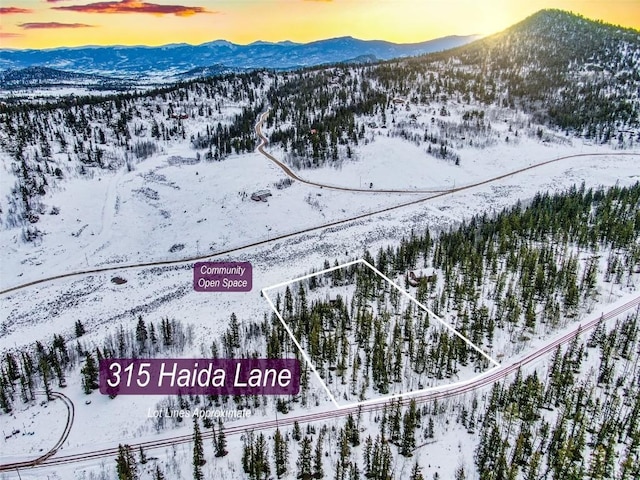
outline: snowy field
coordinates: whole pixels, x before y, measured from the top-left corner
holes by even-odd
[[[483,185],[335,226],[323,228],[211,258],[215,260],[248,261],[253,265],[253,290],[248,293],[201,293],[192,291],[192,262],[149,268],[137,267],[60,279],[2,295],[0,352],[51,339],[55,332],[72,339],[75,322],[81,318],[88,332],[83,339],[98,343],[121,324],[133,325],[138,314],[155,321],[168,316],[194,326],[193,354],[198,355],[200,346],[223,332],[233,311],[241,322],[260,321],[269,309],[259,290],[322,268],[325,259],[342,263],[362,257],[363,251],[395,244],[401,237],[430,228],[435,233],[475,214],[499,210],[520,200],[525,202],[539,191],[558,191],[583,182],[589,187],[632,184],[640,179],[640,158],[575,142],[574,146],[544,145],[524,138],[519,146],[502,145],[480,150],[466,150],[460,167],[424,155],[423,151],[382,135],[357,152],[358,162],[345,163],[340,171],[330,168],[301,172],[307,179],[355,187],[371,181],[375,188],[439,188],[472,183],[561,156],[584,153],[610,153],[606,155],[568,159]],[[232,157],[223,162],[171,165],[170,157],[190,155],[186,150],[169,151],[140,163],[130,172],[122,170],[100,177],[71,180],[47,198],[47,203],[60,207],[59,215],[44,215],[38,225],[46,233],[38,245],[22,243],[19,230],[0,231],[1,289],[5,289],[44,277],[98,267],[187,258],[221,251],[422,198],[428,195],[349,193],[295,184],[279,191],[273,184],[284,177],[280,169],[257,153]],[[158,437],[146,415],[160,398],[134,397],[109,399],[98,394],[84,395],[76,376],[64,391],[76,405],[75,426],[88,425],[100,433],[98,440],[81,428],[73,428],[60,454],[99,449]],[[17,433],[3,443],[3,461],[32,457],[56,443],[62,428],[59,416],[48,413],[65,409],[55,401],[45,408],[31,406],[11,418],[0,416],[3,431],[36,431],[37,443]],[[110,459],[86,464],[87,471],[74,466],[20,473],[22,478],[100,478],[100,470],[112,471],[114,462]],[[464,456],[455,431],[450,430],[439,449],[447,455],[447,462],[435,461],[424,473],[438,471],[443,478],[449,478]],[[190,478],[190,446],[154,451],[154,455],[171,460],[170,478]],[[226,458],[206,466],[205,475],[220,475],[226,471]],[[269,188],[273,194],[266,202],[253,202],[249,197],[253,191]],[[311,387],[320,402],[318,409],[332,408],[318,383]],[[161,435],[191,434],[191,424],[176,430],[165,430]],[[628,296],[631,291],[613,290],[611,301]],[[241,442],[237,436],[230,439],[230,451],[239,451]],[[110,280],[117,275],[128,281],[118,286]],[[4,473],[0,478],[18,478],[14,473]]]
[[[428,196],[424,193],[389,194],[385,193],[344,192],[294,183],[280,190],[274,185],[286,176],[278,167],[258,153],[234,156],[222,162],[195,162],[194,152],[175,146],[164,153],[137,164],[134,171],[125,170],[69,180],[45,198],[50,211],[55,207],[59,213],[42,216],[37,226],[45,235],[33,245],[22,241],[20,228],[0,230],[0,254],[5,264],[0,282],[2,290],[48,276],[118,264],[122,265],[202,256],[368,213]],[[466,149],[460,166],[427,155],[419,148],[403,140],[381,136],[357,151],[357,160],[345,162],[340,170],[329,167],[298,172],[303,178],[327,184],[358,188],[372,184],[377,189],[420,190],[441,190],[473,184],[560,157],[590,153],[609,153],[613,156],[576,157],[564,159],[467,192],[488,198],[476,212],[500,208],[516,199],[526,199],[539,190],[555,191],[582,181],[595,185],[627,184],[640,178],[640,157],[614,155],[619,152],[580,143],[576,146],[543,143],[523,138],[518,146],[511,144],[479,149]],[[470,197],[463,193],[443,197],[418,207],[398,210],[394,217],[434,207],[445,217],[460,219],[450,202]],[[273,195],[266,203],[250,200],[251,193],[268,188]],[[475,200],[460,210],[468,213],[469,206],[479,205]],[[4,184],[0,191],[8,192],[12,185]],[[2,175],[6,183],[11,181],[11,175]],[[495,203],[503,196],[506,202]]]

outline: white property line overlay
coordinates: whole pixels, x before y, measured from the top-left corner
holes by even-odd
[[[303,276],[261,289],[261,293],[267,301],[300,352],[308,366],[316,376],[332,402],[337,409],[351,408],[379,402],[392,400],[396,398],[409,397],[430,392],[464,385],[470,383],[500,367],[500,363],[489,356],[482,350],[429,309],[394,282],[370,264],[365,259],[360,259],[349,262]],[[345,405],[339,404],[325,382],[319,374],[313,363],[269,297],[267,291],[283,287],[309,278],[353,265],[359,263],[364,264],[392,286],[438,321],[445,327],[492,363],[493,367],[469,379],[449,384],[435,386],[403,393],[397,393],[372,399],[350,403]]]

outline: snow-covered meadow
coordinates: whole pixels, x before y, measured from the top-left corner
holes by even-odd
[[[401,237],[429,229],[435,234],[477,214],[495,212],[518,201],[526,202],[540,191],[556,192],[583,183],[588,187],[635,184],[640,178],[640,152],[591,145],[579,139],[543,142],[537,138],[521,136],[518,141],[500,142],[485,148],[462,148],[460,165],[425,154],[424,149],[374,128],[367,143],[355,150],[353,158],[338,169],[326,167],[298,172],[301,177],[328,185],[401,190],[439,190],[473,184],[556,158],[573,155],[598,154],[569,158],[478,186],[428,199],[434,194],[346,192],[295,183],[279,190],[277,183],[285,178],[282,171],[259,153],[233,155],[221,162],[196,161],[193,149],[178,143],[165,145],[160,152],[133,167],[67,179],[48,191],[45,202],[59,212],[42,216],[38,225],[43,234],[36,242],[24,242],[19,228],[0,230],[1,290],[49,277],[78,271],[78,275],[52,280],[1,295],[0,353],[51,340],[54,333],[61,334],[73,345],[75,321],[82,320],[87,332],[82,341],[98,344],[121,325],[132,326],[139,314],[149,319],[176,318],[194,327],[191,355],[198,357],[211,338],[220,337],[233,311],[243,325],[259,321],[271,310],[259,290],[322,268],[324,261],[344,263],[398,242]],[[157,433],[146,413],[160,400],[152,397],[117,397],[114,401],[95,393],[85,396],[78,377],[70,377],[65,392],[76,406],[74,427],[59,454],[81,452],[192,432],[189,424]],[[12,416],[0,416],[5,437],[3,462],[32,458],[55,443],[61,431],[62,404],[21,406]],[[253,266],[253,290],[248,293],[203,293],[192,291],[192,259],[209,256],[212,260],[249,261]],[[21,473],[22,478],[101,478],[101,470],[113,472],[113,460]],[[443,479],[451,475],[459,463],[471,462],[468,445],[458,443],[455,431],[449,430],[438,447],[448,460],[437,462]],[[189,478],[190,446],[154,451],[176,478]],[[311,391],[319,406],[299,407],[292,414],[333,408],[321,386],[313,377]],[[206,465],[205,473],[213,475],[227,472],[227,459]],[[251,200],[251,192],[268,188],[273,195],[264,203]],[[632,293],[617,287],[609,293],[612,301]],[[139,268],[134,264],[175,260],[173,264]],[[238,436],[230,440],[230,450],[236,456],[241,444]],[[395,206],[399,207],[351,221],[343,220]],[[275,412],[255,412],[259,419],[272,418]],[[434,455],[430,452],[418,460],[426,465]],[[531,349],[547,340],[542,336],[531,342]],[[106,267],[109,271],[85,274],[81,272]],[[116,276],[127,280],[120,285],[111,281]],[[4,473],[0,478],[18,478],[12,473]],[[277,156],[284,154],[276,147],[271,151]],[[509,131],[507,123],[496,128]]]

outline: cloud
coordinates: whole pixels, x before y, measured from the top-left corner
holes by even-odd
[[[34,12],[32,10],[18,7],[0,7],[0,14],[21,14],[30,13]]]
[[[23,35],[24,34],[16,33],[4,32],[0,32],[0,38],[13,38],[22,37]]]
[[[189,16],[201,13],[215,13],[206,10],[204,7],[175,5],[163,5],[145,2],[140,0],[122,0],[120,1],[108,1],[92,3],[84,5],[79,5],[52,7],[52,9],[87,13],[104,13],[108,14],[129,13],[144,13],[158,15],[163,15],[172,14],[176,16]]]
[[[72,28],[86,28],[93,27],[93,25],[84,24],[80,23],[70,23],[48,22],[34,22],[30,23],[24,23],[17,25],[24,29],[49,29]]]

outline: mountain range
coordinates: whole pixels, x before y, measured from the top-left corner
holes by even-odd
[[[248,45],[239,45],[223,40],[219,40],[198,45],[172,44],[157,47],[141,46],[93,46],[36,50],[20,50],[8,49],[0,50],[0,69],[5,72],[4,78],[0,77],[4,85],[10,78],[13,83],[19,78],[21,70],[38,67],[34,76],[34,70],[26,71],[25,79],[38,77],[40,82],[44,81],[42,68],[78,74],[98,75],[115,79],[139,79],[144,78],[181,79],[228,71],[266,68],[271,69],[287,69],[341,62],[366,62],[418,55],[445,50],[463,45],[477,39],[477,35],[465,36],[449,36],[419,43],[401,44],[378,40],[361,40],[350,37],[341,37],[302,44],[288,41],[274,43],[258,41]],[[48,70],[55,75],[50,80],[58,80],[61,74]]]

